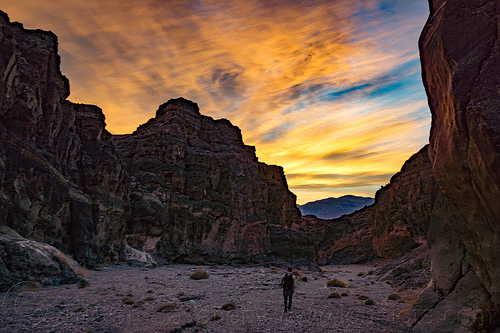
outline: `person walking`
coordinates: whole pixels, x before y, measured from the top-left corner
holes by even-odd
[[[292,296],[295,291],[295,277],[292,273],[292,269],[290,266],[287,271],[282,278],[281,282],[282,288],[283,286],[284,306],[284,312],[291,311],[292,301]]]

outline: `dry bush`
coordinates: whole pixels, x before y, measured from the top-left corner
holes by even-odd
[[[346,282],[337,279],[334,279],[327,281],[326,285],[328,286],[326,287],[334,287],[345,288],[347,286]]]
[[[206,279],[209,277],[209,273],[207,271],[203,270],[196,270],[195,272],[191,273],[190,278],[191,279],[195,280]]]
[[[341,296],[337,293],[334,292],[332,293],[327,297],[330,298],[341,298]]]
[[[227,311],[232,310],[236,308],[236,306],[234,302],[229,302],[227,303],[223,305],[222,304],[222,309]]]
[[[402,297],[397,294],[391,294],[388,296],[388,300],[398,300]]]
[[[133,299],[126,297],[128,298],[123,298],[122,301],[125,305],[126,304],[131,305],[135,303]]]
[[[211,316],[210,321],[215,321],[221,319],[222,319],[222,315],[219,313],[215,313]]]
[[[42,287],[42,285],[36,282],[26,282],[26,284],[24,284],[21,286],[20,291],[25,292],[38,292]]]
[[[375,303],[376,302],[371,299],[367,299],[364,304],[367,305],[374,305]]]
[[[161,312],[165,313],[168,312],[172,312],[176,310],[178,306],[177,303],[173,302],[169,302],[162,305],[158,308],[157,312]]]

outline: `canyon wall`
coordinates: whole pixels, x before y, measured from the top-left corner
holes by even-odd
[[[333,220],[322,220],[305,216],[305,224],[314,230],[318,248],[317,259],[320,264],[344,264],[364,262],[378,258],[392,259],[397,258],[426,243],[429,224],[439,190],[433,174],[432,167],[428,154],[428,146],[424,146],[421,150],[406,161],[401,170],[391,178],[390,183],[378,190],[375,196],[375,203],[356,212]]]
[[[428,241],[432,262],[431,272],[433,283],[420,299],[421,311],[415,319],[415,329],[433,331],[440,329],[457,331],[469,329],[492,331],[494,326],[499,325],[500,283],[500,90],[500,2],[491,0],[461,0],[453,1],[431,0],[430,5],[430,15],[419,41],[424,85],[426,90],[432,115],[432,122],[429,152],[436,180],[441,190],[437,199],[439,203],[431,216]],[[451,313],[458,314],[454,324],[447,319]]]
[[[20,23],[11,23],[5,13],[0,12],[0,71],[1,75],[0,114],[0,225],[8,227],[27,239],[52,245],[87,266],[128,261],[155,262],[154,254],[159,261],[196,262],[208,260],[215,262],[245,262],[283,260],[314,261],[314,248],[312,237],[299,228],[300,214],[296,206],[295,197],[289,190],[281,167],[267,165],[257,161],[254,148],[243,144],[240,131],[226,120],[217,120],[201,115],[196,104],[183,99],[171,100],[160,107],[155,118],[140,126],[134,134],[113,137],[105,128],[105,119],[100,107],[69,102],[69,81],[61,74],[56,35],[49,32],[24,29]]]
[[[116,256],[116,246],[121,246],[119,241],[113,236],[126,226],[123,221],[128,203],[128,187],[124,182],[120,163],[111,142],[111,136],[104,128],[104,116],[98,107],[87,105],[78,105],[65,100],[69,94],[69,84],[67,78],[62,75],[59,67],[60,61],[57,51],[57,38],[53,33],[36,30],[25,30],[20,23],[10,23],[6,14],[0,12],[0,72],[2,76],[0,99],[0,191],[0,224],[8,226],[27,238],[55,246],[63,252],[72,254],[77,261],[92,265]]]

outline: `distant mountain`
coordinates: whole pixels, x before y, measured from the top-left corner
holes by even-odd
[[[346,214],[349,214],[366,206],[374,203],[374,199],[369,197],[363,197],[351,195],[348,195],[337,198],[333,197],[307,203],[303,205],[297,205],[303,215],[313,215],[323,219],[331,219],[339,217]]]

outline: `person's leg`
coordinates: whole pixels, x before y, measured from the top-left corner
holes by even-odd
[[[292,299],[293,293],[290,293],[288,301],[288,310],[291,310],[292,303]]]
[[[284,301],[284,312],[287,312],[287,291],[285,290],[283,291]]]

